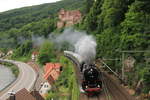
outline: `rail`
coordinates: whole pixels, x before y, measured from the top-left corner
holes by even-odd
[[[104,65],[106,67],[119,79],[123,84],[127,84],[126,83],[115,71],[113,71],[105,62],[101,61]]]
[[[74,53],[69,51],[64,51],[64,56],[68,58],[70,60],[75,64],[76,75],[78,79],[78,81],[77,81],[80,86],[81,84],[81,82],[82,76],[79,70],[79,69],[81,65],[82,61],[77,54]],[[100,95],[99,95],[96,97],[89,97],[86,95],[82,93],[80,93],[80,100],[101,100],[102,96]],[[103,91],[104,94],[102,95],[106,96],[107,100],[111,100],[109,96],[109,90],[108,90],[105,82],[106,78],[105,80],[103,76],[102,77],[103,86],[104,92]]]

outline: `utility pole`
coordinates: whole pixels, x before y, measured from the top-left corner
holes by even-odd
[[[124,75],[125,77],[124,72],[125,68],[124,64],[125,54],[126,53],[122,52],[122,80],[124,80]]]
[[[116,52],[121,52],[122,54],[122,79],[123,81],[125,76],[124,71],[125,68],[124,63],[125,57],[125,53],[139,53],[150,52],[150,49],[149,51],[147,50],[139,50],[141,51],[133,50],[125,50],[123,51],[118,51]]]

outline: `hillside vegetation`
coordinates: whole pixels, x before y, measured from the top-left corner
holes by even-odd
[[[128,71],[125,72],[125,80],[130,87],[136,90],[136,94],[143,93],[141,92],[148,93],[150,89],[148,84],[150,84],[150,77],[149,80],[150,74],[150,61],[148,60],[150,57],[150,9],[150,1],[148,0],[96,0],[93,4],[89,11],[82,21],[79,25],[76,25],[77,28],[83,30],[88,30],[86,31],[90,34],[96,35],[95,36],[97,40],[97,58],[105,59],[105,62],[114,70],[121,74],[122,63],[124,63],[125,59],[131,57],[136,60],[135,61],[132,68]],[[95,0],[88,0],[87,2],[93,1]],[[123,51],[127,51],[124,53],[123,55]]]
[[[73,26],[75,29],[88,31],[86,32],[95,36],[97,43],[97,59],[102,59],[114,70],[121,76],[122,65],[127,58],[132,57],[135,61],[132,68],[125,72],[125,76],[124,78],[127,84],[130,88],[135,89],[136,95],[143,93],[148,93],[150,90],[150,59],[149,61],[150,55],[150,1],[148,0],[63,0],[56,3],[48,4],[18,9],[6,12],[0,14],[0,48],[15,48],[15,54],[11,57],[18,58],[22,56],[27,56],[32,52],[33,45],[31,40],[33,36],[39,36],[48,37],[49,34],[56,31],[61,33],[63,30],[63,28],[58,30],[56,27],[56,23],[58,19],[57,13],[61,8],[70,9],[79,9],[83,13],[83,17],[81,22]],[[65,91],[57,91],[62,92],[68,92],[72,91],[77,93],[77,91],[74,91],[75,87],[77,87],[74,79],[64,79],[68,81],[63,81],[61,76],[56,85],[64,89],[61,89]],[[44,52],[47,48],[41,45],[40,52],[41,54],[38,60],[42,64],[49,61],[55,62],[58,61],[56,56]],[[57,51],[55,47],[48,47],[49,51],[53,51],[57,55],[67,48],[62,49],[62,51]],[[56,92],[52,91],[49,95],[49,98],[53,97],[57,97]],[[66,68],[67,71],[70,70],[68,73],[73,77],[72,69]],[[67,83],[67,86],[63,83],[72,81],[74,85]],[[67,77],[66,73],[65,71],[63,75]],[[68,63],[68,61],[64,61],[63,63]],[[73,90],[69,90],[72,86]],[[42,60],[42,57],[47,58]],[[127,51],[124,53],[123,55],[123,51]],[[65,97],[64,100],[68,100]],[[77,94],[75,97],[77,98]],[[70,64],[67,65],[71,66]]]
[[[0,13],[0,36],[1,34],[0,41],[0,48],[12,48],[16,47],[22,43],[26,42],[24,41],[30,39],[31,39],[33,35],[42,36],[46,36],[56,29],[56,23],[58,11],[62,8],[70,10],[77,9],[83,11],[85,2],[84,0],[64,0],[54,3],[44,4],[36,6],[26,7],[18,9],[12,10],[6,12]]]
[[[9,30],[9,29],[13,28],[17,28],[17,29],[22,27],[22,26],[32,22],[35,22],[45,18],[50,18],[55,16],[53,15],[57,15],[58,12],[61,8],[73,10],[71,9],[82,9],[82,8],[84,1],[85,0],[63,0],[55,3],[49,3],[35,6],[20,8],[21,9],[16,9],[1,13],[0,14],[0,32],[3,31]]]

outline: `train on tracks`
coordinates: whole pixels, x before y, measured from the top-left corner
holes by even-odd
[[[84,63],[81,65],[81,66],[80,70],[83,75],[82,82],[82,88],[87,95],[95,95],[99,94],[102,90],[102,75],[100,70],[93,64],[88,65]]]
[[[99,94],[102,90],[102,74],[100,70],[94,65],[96,64],[86,64],[83,60],[81,56],[73,52],[69,51],[64,51],[64,55],[75,63],[77,67],[78,70],[78,68],[80,69],[80,73],[82,77],[81,79],[79,78],[81,82],[81,83],[79,82],[81,87],[80,90],[82,92],[86,93],[88,95],[92,95]]]

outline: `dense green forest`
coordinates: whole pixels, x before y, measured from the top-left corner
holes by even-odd
[[[124,58],[127,59],[128,57],[132,57],[135,59],[134,68],[129,72],[125,72],[125,78],[127,82],[127,83],[130,87],[135,89],[137,94],[142,93],[140,92],[148,93],[150,89],[148,84],[150,84],[150,79],[147,78],[150,77],[150,61],[148,60],[150,56],[150,5],[150,1],[148,0],[96,0],[93,4],[89,11],[82,21],[79,25],[75,25],[80,29],[85,30],[90,34],[94,34],[97,39],[97,58],[105,59],[107,63],[111,68],[115,70],[117,69],[119,74],[120,72],[121,74],[121,69],[123,60],[122,60],[123,51],[129,51],[124,53]],[[138,84],[139,80],[142,80],[143,88],[139,89],[139,87],[137,87],[137,82]],[[115,60],[110,61],[106,59],[108,59],[121,59],[121,61]],[[87,0],[87,2],[89,2],[94,0]]]
[[[0,13],[0,32],[2,31],[6,31],[12,28],[16,28],[16,29],[20,28],[25,25],[32,22],[36,22],[45,18],[51,18],[56,17],[55,14],[56,16],[58,12],[61,8],[68,9],[79,9],[81,10],[84,3],[84,1],[82,0],[64,0],[60,1],[56,3],[52,3],[44,4],[36,6],[26,7],[18,9],[12,10],[6,12]]]
[[[12,48],[17,46],[22,43],[26,40],[31,39],[33,35],[43,36],[47,37],[46,36],[56,29],[56,23],[58,11],[62,8],[70,10],[77,9],[83,11],[85,7],[82,5],[86,4],[84,0],[63,0],[55,3],[45,4],[43,4],[43,5],[27,7],[18,9],[12,10],[6,12],[0,13],[0,47],[3,48],[3,47]]]
[[[43,36],[46,37],[52,32],[59,31],[61,32],[63,29],[58,30],[56,27],[56,22],[58,18],[57,14],[60,9],[63,8],[70,10],[75,9],[79,9],[83,13],[83,17],[81,22],[73,26],[75,29],[87,31],[88,34],[92,34],[96,37],[97,45],[97,58],[106,59],[105,62],[114,70],[121,74],[121,69],[123,60],[122,59],[123,51],[129,51],[124,53],[124,60],[131,56],[135,59],[134,67],[128,72],[125,72],[125,79],[130,88],[136,89],[136,94],[138,95],[142,93],[148,93],[150,90],[150,61],[148,60],[150,57],[150,1],[148,0],[62,0],[62,1],[55,3],[39,5],[39,6],[28,7],[0,13],[0,48],[12,48],[16,49],[15,53],[12,57],[28,56],[32,50],[32,44],[31,40],[33,35]],[[52,52],[56,53],[57,50],[52,50],[53,46],[52,44],[46,44],[46,43],[41,46],[40,51],[39,62],[42,64],[49,61],[56,62],[56,55],[51,55],[44,52],[48,48],[51,53]],[[142,82],[142,88],[137,87],[137,83]],[[68,84],[67,89],[71,89],[72,85]],[[54,96],[54,94],[50,93],[49,97]],[[108,59],[120,59],[118,60],[106,60]],[[60,84],[63,84],[60,77]],[[50,45],[49,48],[43,46]],[[67,82],[70,81],[66,78]],[[137,52],[141,50],[143,52]],[[46,58],[48,59],[41,59]],[[49,59],[52,58],[53,60]],[[67,69],[72,70],[73,69]],[[66,76],[66,74],[63,75]]]
[[[54,50],[55,46],[51,43],[49,41],[45,41],[41,47],[34,47],[33,43],[32,38],[37,36],[38,37],[42,36],[43,38],[47,38],[50,33],[58,30],[56,28],[56,23],[58,18],[57,15],[59,10],[62,8],[69,10],[73,10],[77,9],[83,12],[85,8],[83,5],[85,5],[85,1],[83,0],[63,0],[55,3],[43,4],[41,5],[22,8],[0,13],[0,50],[6,53],[7,53],[8,50],[13,49],[14,49],[14,52],[10,59],[25,61],[25,62],[30,60],[31,54],[34,50],[39,50],[39,53],[38,62],[41,67],[47,62],[57,62],[61,63],[64,67],[64,71],[63,71],[61,76],[57,81],[55,85],[56,87],[57,85],[57,90],[53,89],[55,90],[50,91],[47,97],[48,100],[51,98],[57,98],[58,100],[58,96],[63,95],[59,98],[61,98],[61,100],[64,100],[72,98],[72,100],[77,100],[78,98],[79,92],[75,77],[72,63],[64,57],[63,57],[61,52],[59,51],[61,55],[56,55],[57,52]],[[62,96],[65,94],[67,96]]]

